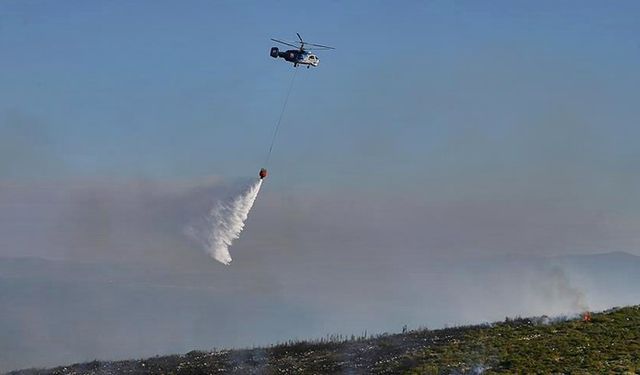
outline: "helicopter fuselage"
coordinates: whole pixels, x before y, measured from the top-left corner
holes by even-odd
[[[293,49],[282,52],[276,47],[272,47],[270,53],[271,57],[277,58],[279,57],[285,59],[285,60],[294,64],[294,66],[301,65],[305,65],[310,66],[317,67],[319,63],[319,59],[316,55],[305,50],[295,50]]]

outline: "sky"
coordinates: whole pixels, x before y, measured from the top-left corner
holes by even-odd
[[[282,60],[267,59],[272,37],[290,40],[299,32],[310,41],[335,46],[337,50],[321,52],[321,68],[298,71],[269,167],[272,174],[264,194],[286,199],[321,195],[328,199],[387,201],[403,197],[416,204],[545,205],[592,213],[616,222],[636,223],[639,218],[638,167],[636,90],[639,80],[638,4],[634,2],[493,2],[481,5],[474,2],[408,2],[403,8],[387,2],[324,2],[315,4],[206,1],[68,2],[2,1],[0,11],[1,78],[0,93],[0,181],[21,186],[45,186],[52,183],[94,183],[104,185],[142,180],[168,184],[185,183],[216,177],[229,181],[254,175],[264,163],[274,125],[280,113],[294,68]]]
[[[254,298],[272,298],[280,304],[268,307],[274,328],[295,320],[292,328],[250,335],[229,328],[211,332],[219,346],[265,343],[297,335],[308,337],[351,327],[390,329],[403,323],[439,325],[449,321],[470,322],[474,317],[412,301],[421,285],[431,284],[430,295],[442,295],[441,304],[464,305],[450,299],[473,283],[433,283],[433,275],[417,270],[418,265],[500,256],[552,256],[622,251],[640,256],[640,163],[637,93],[640,82],[640,3],[633,1],[403,1],[296,2],[222,1],[0,1],[0,257],[29,257],[104,265],[131,263],[153,276],[148,267],[207,274],[201,285],[215,287],[215,300],[226,306],[218,322],[227,326],[244,310],[244,319],[259,326],[261,314],[243,308]],[[232,266],[219,265],[183,235],[184,228],[266,165],[270,171],[241,239],[231,248]],[[335,50],[319,51],[320,67],[298,70],[269,165],[264,160],[295,68],[269,56],[270,38],[294,40],[296,31],[310,42],[334,46]],[[107,344],[87,353],[71,350],[47,361],[122,356]],[[205,345],[201,338],[146,348],[172,352]],[[509,307],[513,313],[544,312],[539,293],[534,302]],[[505,316],[494,299],[492,307],[475,318],[492,319]],[[120,307],[127,292],[98,290]],[[53,327],[61,310],[36,319],[39,325]],[[311,294],[336,310],[330,317],[318,302],[296,297]],[[124,312],[115,308],[105,319],[121,329],[117,322]],[[202,315],[207,310],[195,303],[184,316]],[[14,342],[17,334],[1,330],[0,342]],[[53,287],[43,292],[47,301],[61,294]],[[146,285],[172,283],[154,276]],[[24,358],[14,365],[37,364],[35,358]],[[142,353],[139,342],[130,344],[130,353]],[[393,297],[397,287],[405,288],[405,297]],[[4,290],[23,290],[12,284],[4,281]],[[143,335],[156,344],[168,338]],[[142,309],[147,313],[157,308],[149,301]],[[22,314],[4,311],[6,321]],[[365,312],[371,316],[365,322],[355,323]],[[25,309],[39,310],[35,299]],[[20,337],[30,343],[27,328]]]

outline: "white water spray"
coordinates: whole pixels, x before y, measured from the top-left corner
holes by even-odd
[[[226,200],[220,201],[212,208],[206,218],[206,222],[203,228],[198,229],[193,227],[188,228],[188,234],[203,244],[208,254],[221,263],[228,265],[232,259],[229,252],[229,248],[234,240],[238,238],[245,225],[245,222],[261,188],[262,183],[262,179],[259,179],[245,188],[238,194]]]

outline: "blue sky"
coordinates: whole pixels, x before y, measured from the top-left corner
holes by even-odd
[[[270,37],[292,39],[297,31],[309,40],[337,46],[336,51],[322,52],[320,69],[300,70],[271,165],[274,175],[303,183],[352,186],[363,181],[384,185],[427,183],[426,173],[446,179],[479,174],[502,179],[509,171],[538,173],[561,158],[567,169],[592,166],[600,173],[632,173],[625,161],[634,156],[638,114],[635,98],[639,79],[638,4],[634,2],[429,2],[408,2],[400,6],[391,2],[275,2],[147,1],[83,2],[4,1],[0,6],[3,81],[0,90],[4,128],[16,116],[37,124],[31,132],[40,132],[33,147],[47,163],[34,163],[35,155],[0,169],[0,178],[106,177],[193,178],[204,175],[245,176],[261,166],[292,70],[290,65],[269,58]]]
[[[263,163],[294,67],[269,57],[270,38],[293,39],[298,31],[309,41],[336,46],[336,50],[320,52],[321,64],[318,69],[299,69],[269,167],[271,174],[266,191],[285,200],[292,195],[320,194],[330,200],[349,195],[378,201],[403,197],[420,204],[506,202],[529,205],[544,204],[607,214],[635,222],[640,220],[640,201],[634,198],[640,186],[637,90],[640,86],[639,4],[634,2],[436,2],[321,2],[302,4],[296,2],[148,1],[83,2],[5,1],[0,4],[0,71],[0,182],[31,185],[76,181],[127,181],[150,180],[166,184],[217,177],[230,181],[255,175]]]

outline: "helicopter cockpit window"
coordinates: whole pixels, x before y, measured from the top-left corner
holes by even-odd
[[[315,60],[315,56],[312,55],[310,56],[309,57],[310,60]]]

